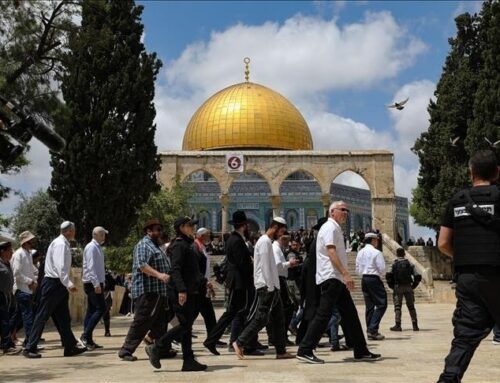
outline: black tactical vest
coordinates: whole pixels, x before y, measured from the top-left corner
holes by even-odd
[[[455,266],[466,266],[481,265],[500,266],[500,232],[497,226],[487,225],[480,219],[471,214],[470,203],[466,193],[469,192],[470,197],[477,205],[485,211],[493,215],[493,218],[500,219],[500,192],[496,185],[489,186],[479,186],[469,189],[463,190],[455,194],[451,201],[453,209],[454,235],[454,260]]]

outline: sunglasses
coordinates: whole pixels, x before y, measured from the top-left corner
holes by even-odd
[[[335,208],[333,209],[339,210],[343,212],[345,212],[349,213],[350,211],[349,209],[345,208]]]

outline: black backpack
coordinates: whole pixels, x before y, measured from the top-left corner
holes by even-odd
[[[395,284],[404,285],[411,285],[413,282],[413,269],[411,263],[406,259],[396,261],[393,267],[393,271],[394,279]]]
[[[221,284],[222,286],[225,282],[227,277],[228,266],[227,257],[224,257],[221,261],[221,262],[214,265],[213,268],[214,275],[217,283]]]

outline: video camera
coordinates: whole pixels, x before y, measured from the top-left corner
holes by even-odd
[[[26,108],[22,108],[0,95],[0,161],[8,165],[13,163],[23,152],[31,138],[35,137],[52,151],[59,152],[63,150],[66,144],[65,140],[60,136],[42,119],[38,116],[29,112]],[[16,145],[12,140],[18,141]]]

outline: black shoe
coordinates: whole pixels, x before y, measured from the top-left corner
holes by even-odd
[[[221,341],[217,341],[216,343],[216,347],[220,347],[221,348],[226,347],[229,345],[225,342]]]
[[[104,336],[107,337],[111,337],[111,333],[108,331],[109,332],[105,332]]]
[[[94,342],[92,342],[91,345],[93,349],[101,349],[105,348],[103,346],[98,344]]]
[[[374,333],[369,333],[367,334],[367,338],[370,340],[378,340],[380,341],[385,339],[385,336],[379,333],[380,332],[376,332]]]
[[[127,354],[123,355],[119,355],[119,358],[124,361],[130,362],[134,362],[137,361],[138,358],[135,356],[130,354]]]
[[[413,331],[419,331],[419,328],[417,322],[413,322],[412,324],[413,328]]]
[[[27,349],[24,349],[22,353],[26,358],[33,359],[37,359],[42,357],[41,354],[35,351],[31,351]]]
[[[145,347],[145,350],[149,358],[149,360],[152,366],[157,369],[160,369],[161,367],[160,357],[154,345],[149,345]]]
[[[97,347],[93,346],[96,345],[91,341],[89,341],[82,336],[81,336],[78,342],[82,348],[86,348],[87,350],[92,351]]]
[[[203,371],[207,369],[207,365],[202,364],[198,362],[194,359],[190,360],[185,360],[183,364],[182,369],[183,372],[196,371]]]
[[[74,356],[79,355],[87,351],[87,348],[80,348],[76,346],[72,347],[74,348],[64,350],[64,357],[70,357]]]
[[[302,352],[297,352],[296,358],[301,361],[306,362],[312,364],[324,364],[324,360],[317,358],[311,351],[311,354],[306,354]]]
[[[389,329],[392,331],[399,332],[403,331],[402,330],[402,329],[400,325],[401,324],[397,324]]]
[[[247,355],[254,356],[264,356],[265,354],[262,350],[254,349],[244,349],[244,355],[247,356]]]
[[[255,347],[258,350],[265,350],[269,349],[269,346],[261,344],[260,342],[256,342]]]
[[[214,355],[219,356],[220,354],[216,348],[216,345],[212,344],[210,344],[205,341],[203,344],[205,348],[206,348]]]
[[[374,361],[380,359],[381,355],[380,354],[376,354],[369,352],[365,354],[360,356],[355,356],[354,359],[356,361]]]

